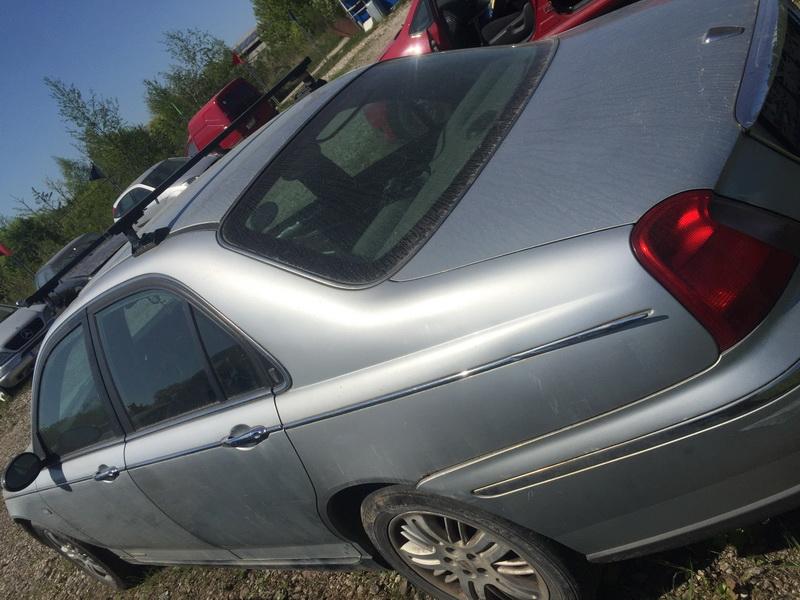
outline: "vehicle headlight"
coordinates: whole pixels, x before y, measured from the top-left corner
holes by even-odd
[[[5,352],[0,352],[0,366],[4,365],[6,363],[14,357],[16,353],[8,351],[3,351]]]

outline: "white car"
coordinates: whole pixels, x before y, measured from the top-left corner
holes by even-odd
[[[114,222],[116,222],[133,207],[144,199],[178,169],[188,161],[188,157],[172,157],[155,164],[134,181],[128,188],[123,191],[113,204],[112,211]],[[215,162],[220,158],[221,154],[210,154],[201,160],[178,180],[164,191],[152,202],[147,206],[144,213],[136,224],[140,226],[148,222],[155,212],[155,208],[167,201],[178,196],[196,179]]]

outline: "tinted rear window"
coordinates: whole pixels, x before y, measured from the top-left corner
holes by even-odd
[[[257,100],[260,96],[259,92],[247,82],[241,81],[218,97],[217,101],[225,113],[232,121]]]
[[[14,313],[16,309],[11,307],[0,306],[0,322],[1,322]]]
[[[433,16],[431,13],[427,0],[422,0],[419,4],[410,24],[409,32],[412,36],[423,32],[433,23]]]
[[[154,188],[158,187],[162,183],[171,175],[188,161],[188,157],[176,157],[167,159],[157,165],[140,183],[147,186]]]
[[[756,133],[795,155],[800,157],[800,13],[788,0],[783,3],[786,10],[780,23],[779,34],[782,38],[781,54],[768,94],[756,125]]]
[[[497,48],[480,51],[444,53],[382,63],[366,71],[329,102],[272,161],[240,199],[223,222],[222,231],[225,241],[261,256],[339,283],[360,285],[380,280],[400,265],[431,235],[464,193],[507,132],[547,66],[554,44],[547,43],[517,48]]]
[[[34,279],[37,289],[44,285],[70,261],[79,253],[100,237],[99,234],[90,233],[85,234],[74,240],[55,255],[36,272]]]

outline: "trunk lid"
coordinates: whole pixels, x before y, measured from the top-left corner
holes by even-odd
[[[435,235],[393,279],[413,279],[582,234],[636,222],[651,206],[683,190],[715,187],[741,131],[734,110],[754,28],[758,4],[756,0],[707,1],[677,0],[671,2],[643,1],[597,19],[562,36],[554,60],[520,118],[469,191]],[[716,27],[742,28],[741,33],[719,37],[708,35]]]

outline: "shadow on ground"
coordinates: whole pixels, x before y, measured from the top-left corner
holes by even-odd
[[[753,526],[732,530],[709,540],[658,554],[604,566],[596,600],[683,600],[728,599],[772,600],[800,598],[800,508]]]

